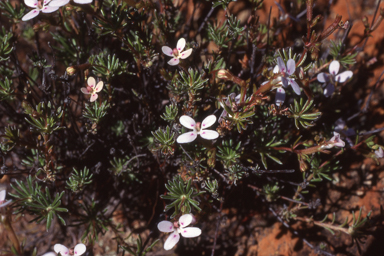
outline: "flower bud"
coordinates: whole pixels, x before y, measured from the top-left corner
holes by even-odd
[[[233,76],[229,71],[224,69],[220,69],[217,73],[217,77],[221,79],[224,79],[231,80]]]
[[[69,66],[71,67],[67,67],[66,71],[69,76],[71,76],[75,74],[78,70],[75,66]]]

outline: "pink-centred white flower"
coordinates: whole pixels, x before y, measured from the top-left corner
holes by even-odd
[[[11,200],[7,200],[9,201],[5,202],[6,194],[6,190],[2,190],[1,192],[0,190],[0,208],[4,207],[11,203],[13,201]]]
[[[97,93],[101,91],[103,87],[103,82],[101,81],[96,84],[96,82],[94,78],[93,77],[89,77],[87,81],[88,86],[86,87],[82,87],[81,89],[82,93],[91,95],[90,100],[90,102],[94,102],[98,97],[98,95]]]
[[[37,16],[40,12],[47,13],[51,13],[58,10],[61,7],[69,3],[69,0],[24,0],[25,3],[28,7],[35,8],[22,17],[22,21],[26,21],[31,19]]]
[[[85,253],[86,251],[86,247],[84,244],[80,243],[76,245],[73,250],[68,249],[66,246],[59,244],[55,244],[54,249],[54,250],[58,255],[65,256],[70,255],[79,256]]]
[[[291,77],[294,74],[296,67],[295,61],[293,59],[289,59],[286,66],[285,64],[281,57],[277,57],[277,64],[272,71],[276,74],[280,74],[281,81],[280,83],[286,88],[290,85],[296,94],[299,95],[301,94],[300,88],[295,79]],[[284,100],[285,98],[285,90],[282,88],[278,91],[281,95],[278,97],[282,98],[284,94]]]
[[[327,97],[331,96],[335,90],[335,84],[338,83],[343,83],[348,80],[353,76],[353,72],[351,71],[345,71],[339,74],[338,73],[340,68],[340,64],[339,61],[335,60],[330,63],[329,68],[329,73],[322,72],[317,75],[317,80],[321,83],[323,83],[324,91],[324,95]]]
[[[212,115],[209,116],[205,118],[201,124],[200,123],[196,123],[195,120],[188,116],[184,115],[180,117],[180,123],[185,127],[189,129],[192,129],[193,131],[185,133],[181,135],[177,138],[177,142],[180,143],[188,143],[194,141],[197,137],[197,135],[200,135],[203,139],[212,140],[218,138],[219,136],[218,132],[217,132],[213,130],[207,130],[205,129],[213,125],[216,121],[216,116]]]
[[[176,245],[180,238],[180,235],[186,238],[192,238],[201,235],[201,229],[200,229],[196,227],[185,227],[191,224],[193,220],[194,219],[192,214],[184,214],[179,218],[179,222],[177,223],[178,222],[173,223],[169,221],[162,221],[158,224],[157,228],[158,226],[159,231],[168,233],[169,232],[173,232],[167,239],[164,244],[164,249],[166,250],[170,250]]]
[[[170,65],[175,65],[179,64],[180,59],[185,59],[190,56],[192,52],[192,48],[185,51],[183,51],[185,47],[186,43],[185,39],[184,38],[180,38],[177,43],[177,44],[176,48],[172,49],[171,48],[167,46],[163,46],[162,49],[163,53],[168,56],[173,58],[167,63]]]

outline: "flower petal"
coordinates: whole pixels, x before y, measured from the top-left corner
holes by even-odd
[[[340,64],[338,61],[335,60],[331,62],[329,68],[330,75],[331,74],[334,76],[339,72]]]
[[[6,197],[6,190],[2,190],[1,192],[0,190],[0,202],[4,201]]]
[[[194,141],[196,138],[198,133],[194,131],[190,132],[188,132],[183,134],[179,136],[178,135],[177,142],[180,143],[188,143]]]
[[[291,85],[292,88],[297,95],[300,95],[301,93],[300,87],[299,86],[294,79],[289,79],[289,81]]]
[[[280,72],[286,72],[286,67],[284,62],[281,57],[278,57],[277,60],[277,62]]]
[[[81,90],[82,93],[87,94],[92,94],[84,87],[82,87]]]
[[[92,3],[93,0],[74,0],[75,3],[80,4],[87,4]]]
[[[177,58],[172,58],[171,60],[167,62],[168,64],[173,66],[179,64],[179,59]]]
[[[102,81],[98,82],[98,84],[96,86],[95,90],[96,92],[100,92],[103,88],[103,82]]]
[[[335,86],[331,83],[327,83],[325,88],[324,91],[324,95],[327,97],[329,97],[333,94],[335,90]]]
[[[208,116],[202,121],[201,128],[202,130],[211,126],[216,122],[216,116],[214,115],[210,115]]]
[[[22,21],[26,21],[31,19],[37,16],[40,12],[38,9],[33,9],[35,10],[32,10],[22,17]]]
[[[241,94],[238,94],[235,98],[235,103],[238,104],[239,103],[241,98]],[[232,94],[234,94],[233,92]]]
[[[61,7],[51,6],[44,6],[42,10],[40,10],[44,13],[51,13],[56,11]]]
[[[0,204],[0,208],[4,207],[13,202],[11,201],[13,200],[8,200],[7,202]]]
[[[215,139],[219,137],[219,133],[215,131],[211,130],[201,130],[200,133],[199,133],[201,137],[207,140],[211,140]]]
[[[186,214],[182,215],[179,219],[179,223],[182,228],[183,228],[187,226],[192,223],[193,218],[192,214]]]
[[[335,123],[335,126],[334,130],[338,132],[342,130],[344,130],[344,129],[346,125],[345,121],[341,118],[337,119]]]
[[[191,48],[187,50],[182,52],[180,55],[181,60],[182,59],[185,59],[191,55],[193,49]]]
[[[56,7],[60,7],[65,5],[69,3],[69,0],[51,0],[53,1],[49,2],[48,6]]]
[[[383,158],[384,154],[382,147],[379,148],[379,149],[374,152],[377,158]]]
[[[221,123],[228,114],[226,110],[224,109],[220,116],[218,120],[219,123]]]
[[[157,226],[159,230],[159,231],[168,233],[174,231],[174,227],[172,222],[168,221],[163,221],[159,222]]]
[[[86,246],[84,244],[80,243],[81,244],[77,244],[74,249],[74,256],[79,256],[85,253],[86,251]]]
[[[183,51],[184,48],[186,44],[186,42],[184,38],[180,38],[177,43],[177,49],[179,52]]]
[[[345,142],[341,140],[340,135],[339,133],[335,132],[334,131],[334,135],[331,139],[330,142],[334,143],[333,144],[333,146],[342,147],[346,146],[345,145]]]
[[[339,141],[335,143],[334,142],[334,146],[341,147],[345,147],[345,142],[341,140]]]
[[[173,248],[176,245],[180,238],[180,236],[176,231],[169,236],[164,244],[164,248],[165,250],[169,250]]]
[[[323,73],[319,73],[317,76],[317,80],[321,83],[324,83],[329,81],[329,77],[328,76],[326,73],[322,72]]]
[[[92,94],[90,98],[90,102],[92,102],[96,101],[98,97],[97,93],[93,93],[95,94]]]
[[[36,0],[24,0],[25,4],[29,7],[36,8],[38,4],[38,1]]]
[[[57,256],[57,254],[53,252],[49,252],[42,255],[43,256]]]
[[[191,238],[196,237],[200,235],[201,235],[201,229],[196,227],[190,227],[182,229],[180,234],[184,237],[187,238]]]
[[[281,76],[280,79],[281,77],[281,83],[283,86],[283,87],[287,88],[289,84],[288,79],[284,77]]]
[[[286,95],[285,94],[285,90],[281,87],[277,89],[275,99],[276,105],[279,106],[283,105],[283,104],[285,100]]]
[[[296,67],[295,65],[295,61],[293,59],[289,59],[287,62],[287,71],[288,75],[292,75],[295,71]]]
[[[92,87],[94,87],[96,83],[95,79],[93,77],[89,77],[87,81],[87,84]]]
[[[65,256],[69,255],[69,249],[63,245],[59,244],[55,244],[54,249],[54,250],[58,255],[59,253],[63,256]]]
[[[348,80],[353,76],[353,72],[351,71],[345,71],[335,77],[335,81],[337,81],[339,83],[343,83]]]
[[[278,74],[276,73],[280,73],[280,70],[278,65],[276,65],[273,70],[273,73]],[[263,83],[269,82],[267,81]]]
[[[172,57],[173,57],[173,50],[171,48],[167,46],[163,46],[162,48],[162,52],[166,55]]]
[[[179,120],[181,125],[182,124],[185,127],[189,129],[191,129],[195,130],[196,124],[195,120],[192,118],[186,115],[182,115],[184,116],[181,116]]]

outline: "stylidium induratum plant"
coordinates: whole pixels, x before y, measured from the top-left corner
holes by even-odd
[[[379,204],[382,190],[384,137],[381,117],[384,112],[382,88],[382,41],[384,8],[354,0],[347,1],[354,9],[353,15],[342,17],[340,11],[345,1],[327,1],[326,5],[314,0],[296,1],[275,1],[263,0],[241,1],[218,0],[208,1],[90,0],[0,0],[0,229],[6,234],[0,242],[1,254],[37,256],[102,255],[209,255],[214,256],[238,254],[272,255],[277,254],[372,255],[376,236],[384,220]],[[291,233],[305,246],[287,247],[280,244],[292,242]]]

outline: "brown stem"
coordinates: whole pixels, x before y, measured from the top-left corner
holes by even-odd
[[[321,223],[323,222],[317,221],[312,220],[314,219],[308,218],[299,217],[295,217],[292,219],[305,222],[314,224],[315,225],[322,227],[331,229],[332,230],[339,231],[347,234],[350,235],[347,228],[339,227],[340,226],[335,226],[331,224]]]

